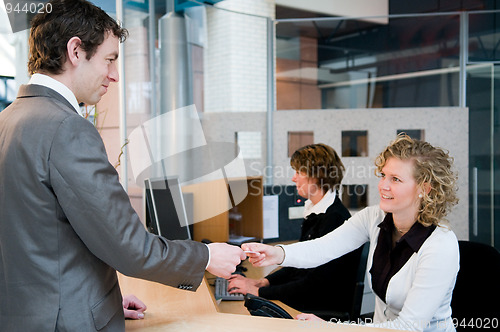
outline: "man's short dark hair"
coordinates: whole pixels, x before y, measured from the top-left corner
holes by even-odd
[[[103,43],[108,33],[112,33],[122,42],[127,38],[128,34],[127,30],[123,28],[103,10],[86,0],[53,0],[48,2],[52,5],[50,12],[46,11],[35,16],[32,21],[29,40],[30,52],[28,64],[28,69],[30,74],[37,72],[47,72],[53,74],[59,74],[63,72],[63,66],[67,58],[67,43],[73,37],[79,37],[82,42],[81,47],[86,53],[87,61],[95,54],[97,47]]]

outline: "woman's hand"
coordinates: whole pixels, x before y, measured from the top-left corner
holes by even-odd
[[[263,267],[272,265],[277,264],[281,264],[284,260],[285,256],[284,249],[278,246],[271,246],[259,243],[246,243],[241,246],[246,253],[250,262],[256,267]]]
[[[297,320],[314,321],[321,321],[325,322],[324,320],[313,314],[301,313],[302,314],[298,314],[296,317]]]

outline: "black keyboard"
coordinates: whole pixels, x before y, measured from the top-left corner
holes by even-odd
[[[244,295],[239,293],[230,294],[228,291],[228,280],[220,277],[215,278],[215,288],[214,295],[216,300],[234,300],[239,301],[244,300]]]

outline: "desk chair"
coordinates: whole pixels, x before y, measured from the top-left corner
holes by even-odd
[[[460,269],[458,273],[455,287],[453,292],[451,304],[453,317],[457,326],[457,331],[463,331],[468,329],[471,321],[477,328],[479,323],[485,327],[487,323],[492,324],[492,318],[500,318],[500,253],[494,248],[485,244],[466,241],[459,241],[460,261]]]

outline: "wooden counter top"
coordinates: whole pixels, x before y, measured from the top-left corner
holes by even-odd
[[[148,308],[143,320],[126,320],[126,331],[157,332],[167,331],[172,332],[208,331],[219,332],[228,331],[235,332],[266,331],[281,332],[304,331],[304,329],[314,331],[350,331],[357,332],[382,331],[384,330],[360,326],[340,325],[323,322],[309,322],[294,320],[251,316],[246,314],[233,314],[219,312],[217,305],[205,279],[196,292],[181,290],[156,283],[124,276],[119,274],[120,284],[123,294],[133,294],[146,303]]]

